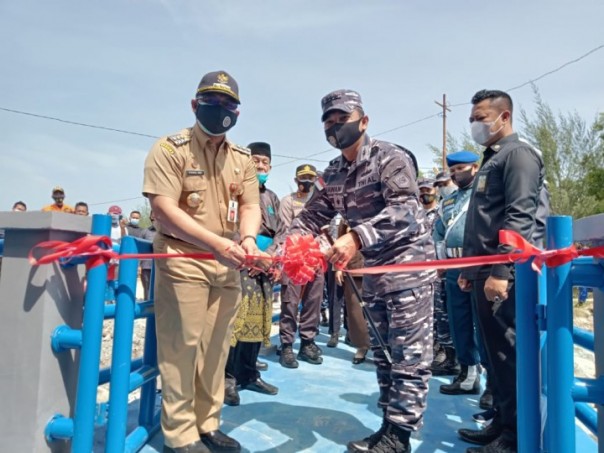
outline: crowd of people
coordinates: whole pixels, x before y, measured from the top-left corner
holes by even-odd
[[[350,277],[348,269],[507,253],[509,248],[498,243],[498,230],[513,230],[538,246],[547,212],[542,155],[513,131],[513,100],[502,90],[482,90],[473,95],[470,116],[472,138],[484,148],[482,156],[463,150],[447,155],[447,168],[431,178],[419,178],[415,156],[402,146],[369,137],[369,120],[357,91],[336,90],[321,98],[321,117],[327,142],[342,152],[321,172],[308,163],[297,167],[294,177],[297,190],[280,200],[270,189],[271,144],[253,141],[246,148],[232,143],[225,135],[237,122],[240,101],[238,84],[225,70],[204,74],[190,105],[196,120],[194,126],[158,139],[145,160],[143,191],[152,208],[150,228],[139,228],[141,213],[134,210],[126,220],[118,206],[111,207],[114,240],[129,234],[153,241],[155,253],[212,253],[216,260],[199,260],[185,257],[156,260],[155,303],[158,360],[162,383],[161,425],[164,437],[164,452],[189,453],[242,450],[239,442],[219,430],[222,404],[239,406],[241,389],[277,396],[279,389],[260,376],[269,365],[257,359],[262,344],[269,346],[274,284],[281,283],[278,354],[281,367],[296,369],[300,360],[316,366],[323,364],[323,350],[315,343],[325,298],[330,312],[328,347],[337,347],[343,326],[347,331],[345,341],[357,348],[352,363],[362,363],[371,349],[379,388],[378,404],[383,414],[382,426],[368,437],[348,442],[348,452],[394,453],[411,451],[410,435],[422,427],[430,375],[452,376],[452,383],[440,385],[439,392],[449,395],[482,394],[475,420],[488,423],[484,429],[459,429],[460,438],[475,445],[466,452],[517,452],[514,265],[486,265],[460,269],[395,272]],[[282,254],[286,238],[294,234],[313,235],[320,244],[330,268],[316,270],[313,280],[303,286],[292,283],[273,258]],[[57,186],[52,194],[55,203],[42,210],[89,213],[84,202],[74,209],[64,204],[64,190]],[[141,275],[148,299],[151,261],[143,263]],[[26,210],[25,203],[17,202],[14,210]],[[481,376],[486,375],[486,385],[483,390]],[[295,353],[296,336],[301,340]]]

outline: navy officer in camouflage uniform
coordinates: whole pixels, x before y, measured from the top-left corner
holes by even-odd
[[[342,155],[331,161],[324,173],[324,186],[318,189],[293,222],[289,231],[316,234],[339,212],[352,230],[337,239],[328,254],[330,262],[343,269],[359,249],[367,267],[435,259],[433,242],[424,212],[419,203],[415,169],[410,152],[394,144],[370,138],[366,133],[368,122],[358,93],[350,90],[337,90],[322,98],[322,119],[328,143],[342,151]],[[348,443],[349,452],[410,452],[410,434],[421,427],[426,402],[432,357],[433,287],[435,271],[408,273],[390,273],[363,276],[363,298],[378,329],[392,356],[393,364],[388,362],[376,339],[372,338],[380,394],[378,403],[385,413],[381,428],[369,437]]]

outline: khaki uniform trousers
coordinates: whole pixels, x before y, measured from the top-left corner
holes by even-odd
[[[161,423],[166,445],[173,448],[190,444],[199,440],[199,434],[217,430],[220,423],[220,414],[224,399],[225,366],[229,349],[229,342],[241,296],[240,273],[230,269],[213,260],[163,259],[156,261],[155,303],[156,328],[158,352],[158,363],[162,381],[162,408]],[[166,245],[164,240],[155,241],[155,250],[169,252],[185,252],[178,244],[175,248]]]

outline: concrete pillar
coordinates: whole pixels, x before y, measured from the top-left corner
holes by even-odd
[[[69,452],[68,442],[46,443],[44,435],[44,428],[51,417],[56,413],[73,416],[79,363],[79,351],[68,351],[55,355],[51,349],[50,337],[56,327],[64,324],[80,330],[82,321],[84,266],[76,266],[64,269],[57,263],[36,267],[29,265],[28,254],[32,247],[43,240],[72,241],[90,232],[92,218],[63,213],[37,212],[16,213],[4,212],[0,214],[0,228],[5,228],[5,241],[0,276],[0,393],[2,420],[0,424],[0,451],[15,452]]]

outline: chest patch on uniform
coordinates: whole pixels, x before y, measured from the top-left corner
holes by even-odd
[[[205,171],[203,170],[186,170],[186,176],[201,176],[205,175]]]
[[[160,146],[161,149],[165,151],[169,154],[172,155],[174,155],[175,151],[175,149],[170,145],[166,143],[161,143]]]
[[[443,206],[444,207],[452,205],[456,202],[455,201],[452,197],[451,199],[446,199],[448,200],[444,201]]]
[[[476,192],[484,192],[486,188],[487,180],[487,175],[482,174],[484,175],[479,175],[477,180],[476,187]]]
[[[268,214],[272,216],[276,215],[275,214],[274,208],[272,206],[268,206],[267,209]]]

